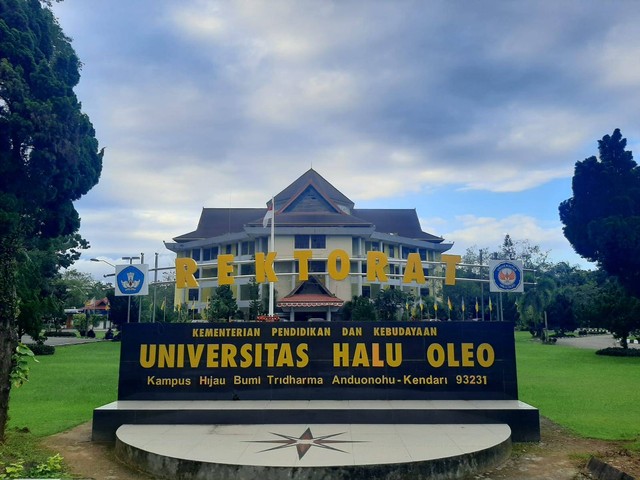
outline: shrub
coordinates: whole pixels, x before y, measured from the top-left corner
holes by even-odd
[[[617,347],[610,347],[596,351],[596,355],[616,356],[623,357],[640,357],[640,349],[630,348],[625,349]]]
[[[29,344],[25,345],[37,356],[52,355],[55,353],[55,346],[49,345],[36,343],[34,344]]]

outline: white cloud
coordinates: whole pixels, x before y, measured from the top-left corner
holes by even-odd
[[[449,253],[464,254],[469,247],[487,248],[491,251],[498,250],[504,241],[505,235],[509,234],[513,241],[528,241],[530,245],[540,247],[543,252],[549,252],[549,259],[554,262],[567,261],[571,264],[578,264],[586,268],[591,267],[589,263],[577,256],[564,236],[560,225],[555,222],[544,222],[539,219],[525,215],[511,215],[503,218],[493,217],[480,217],[473,215],[461,215],[443,225],[438,226],[446,241],[454,241],[454,246]],[[430,220],[423,220],[422,222],[427,232],[429,225],[436,225]]]
[[[329,71],[296,71],[284,70],[275,74],[266,82],[253,91],[247,104],[248,108],[248,116],[253,119],[282,127],[298,127],[306,125],[317,125],[319,116],[322,120],[328,115],[338,115],[343,112],[352,110],[359,98],[357,80],[347,72],[335,70]]]
[[[93,244],[91,254],[115,258],[141,249],[149,253],[163,249],[162,240],[194,230],[202,207],[258,207],[312,166],[354,201],[388,203],[440,216],[425,222],[425,229],[461,244],[499,244],[505,231],[573,256],[556,222],[547,223],[548,212],[527,216],[493,205],[490,210],[480,200],[466,207],[468,216],[447,220],[447,200],[469,190],[504,193],[529,191],[552,180],[572,176],[574,162],[597,152],[597,140],[619,126],[633,147],[640,141],[637,114],[640,104],[640,70],[632,60],[638,56],[640,12],[632,2],[619,3],[604,16],[599,2],[521,4],[490,1],[482,4],[435,1],[428,4],[405,1],[373,3],[275,0],[271,1],[150,0],[105,2],[70,0],[53,6],[66,33],[72,37],[85,65],[78,93],[97,130],[100,143],[107,147],[101,183],[77,204],[83,217],[82,232]],[[496,216],[481,217],[486,210]]]
[[[592,56],[588,59],[593,66],[593,73],[598,76],[604,86],[615,88],[631,88],[635,90],[640,82],[640,66],[635,60],[640,54],[640,34],[637,28],[637,18],[631,17],[611,28],[603,44],[593,45],[591,49]]]

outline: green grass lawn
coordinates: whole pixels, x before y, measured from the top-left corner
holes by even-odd
[[[538,408],[543,415],[583,436],[611,440],[635,440],[635,447],[640,449],[640,410],[638,388],[640,384],[640,358],[629,358],[598,356],[593,351],[555,345],[544,345],[533,341],[527,332],[517,332],[516,338],[519,390],[520,399]],[[101,342],[97,343],[57,348],[55,355],[38,357],[40,363],[32,363],[31,380],[21,388],[12,390],[10,406],[10,428],[27,428],[36,436],[45,436],[66,430],[91,419],[93,409],[116,399],[120,343]]]
[[[528,332],[517,332],[516,338],[519,396],[521,400],[537,407],[542,415],[572,430],[582,436],[608,440],[634,440],[633,448],[640,449],[640,396],[637,389],[640,384],[640,357],[612,357],[595,355],[594,351],[556,345],[545,345],[532,341]]]
[[[94,408],[116,400],[120,346],[120,342],[100,342],[73,346],[57,347],[54,355],[38,356],[38,363],[31,362],[30,380],[20,388],[14,388],[11,392],[9,412],[9,428],[28,428],[35,436],[46,436],[63,431],[90,420]]]

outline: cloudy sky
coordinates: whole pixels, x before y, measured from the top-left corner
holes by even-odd
[[[550,251],[551,259],[586,266],[563,237],[556,207],[570,195],[574,163],[597,153],[597,140],[619,127],[634,151],[640,143],[640,3],[629,1],[396,1],[357,1],[67,0],[52,6],[84,65],[76,92],[95,127],[100,144],[106,148],[101,183],[76,204],[82,218],[81,234],[93,245],[74,267],[97,276],[113,271],[108,265],[88,261],[93,256],[118,264],[122,256],[159,253],[161,266],[173,263],[162,242],[195,229],[202,207],[260,207],[312,166],[361,208],[417,208],[424,230],[456,243],[451,252],[463,254],[469,245],[497,249],[506,233]]]

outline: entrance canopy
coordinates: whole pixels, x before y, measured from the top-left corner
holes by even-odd
[[[331,314],[341,308],[345,302],[329,292],[323,284],[319,281],[317,277],[311,276],[308,281],[303,282],[299,285],[288,295],[277,302],[277,306],[284,311],[290,313],[290,321],[296,320],[296,313],[300,314],[298,320],[331,320]]]

